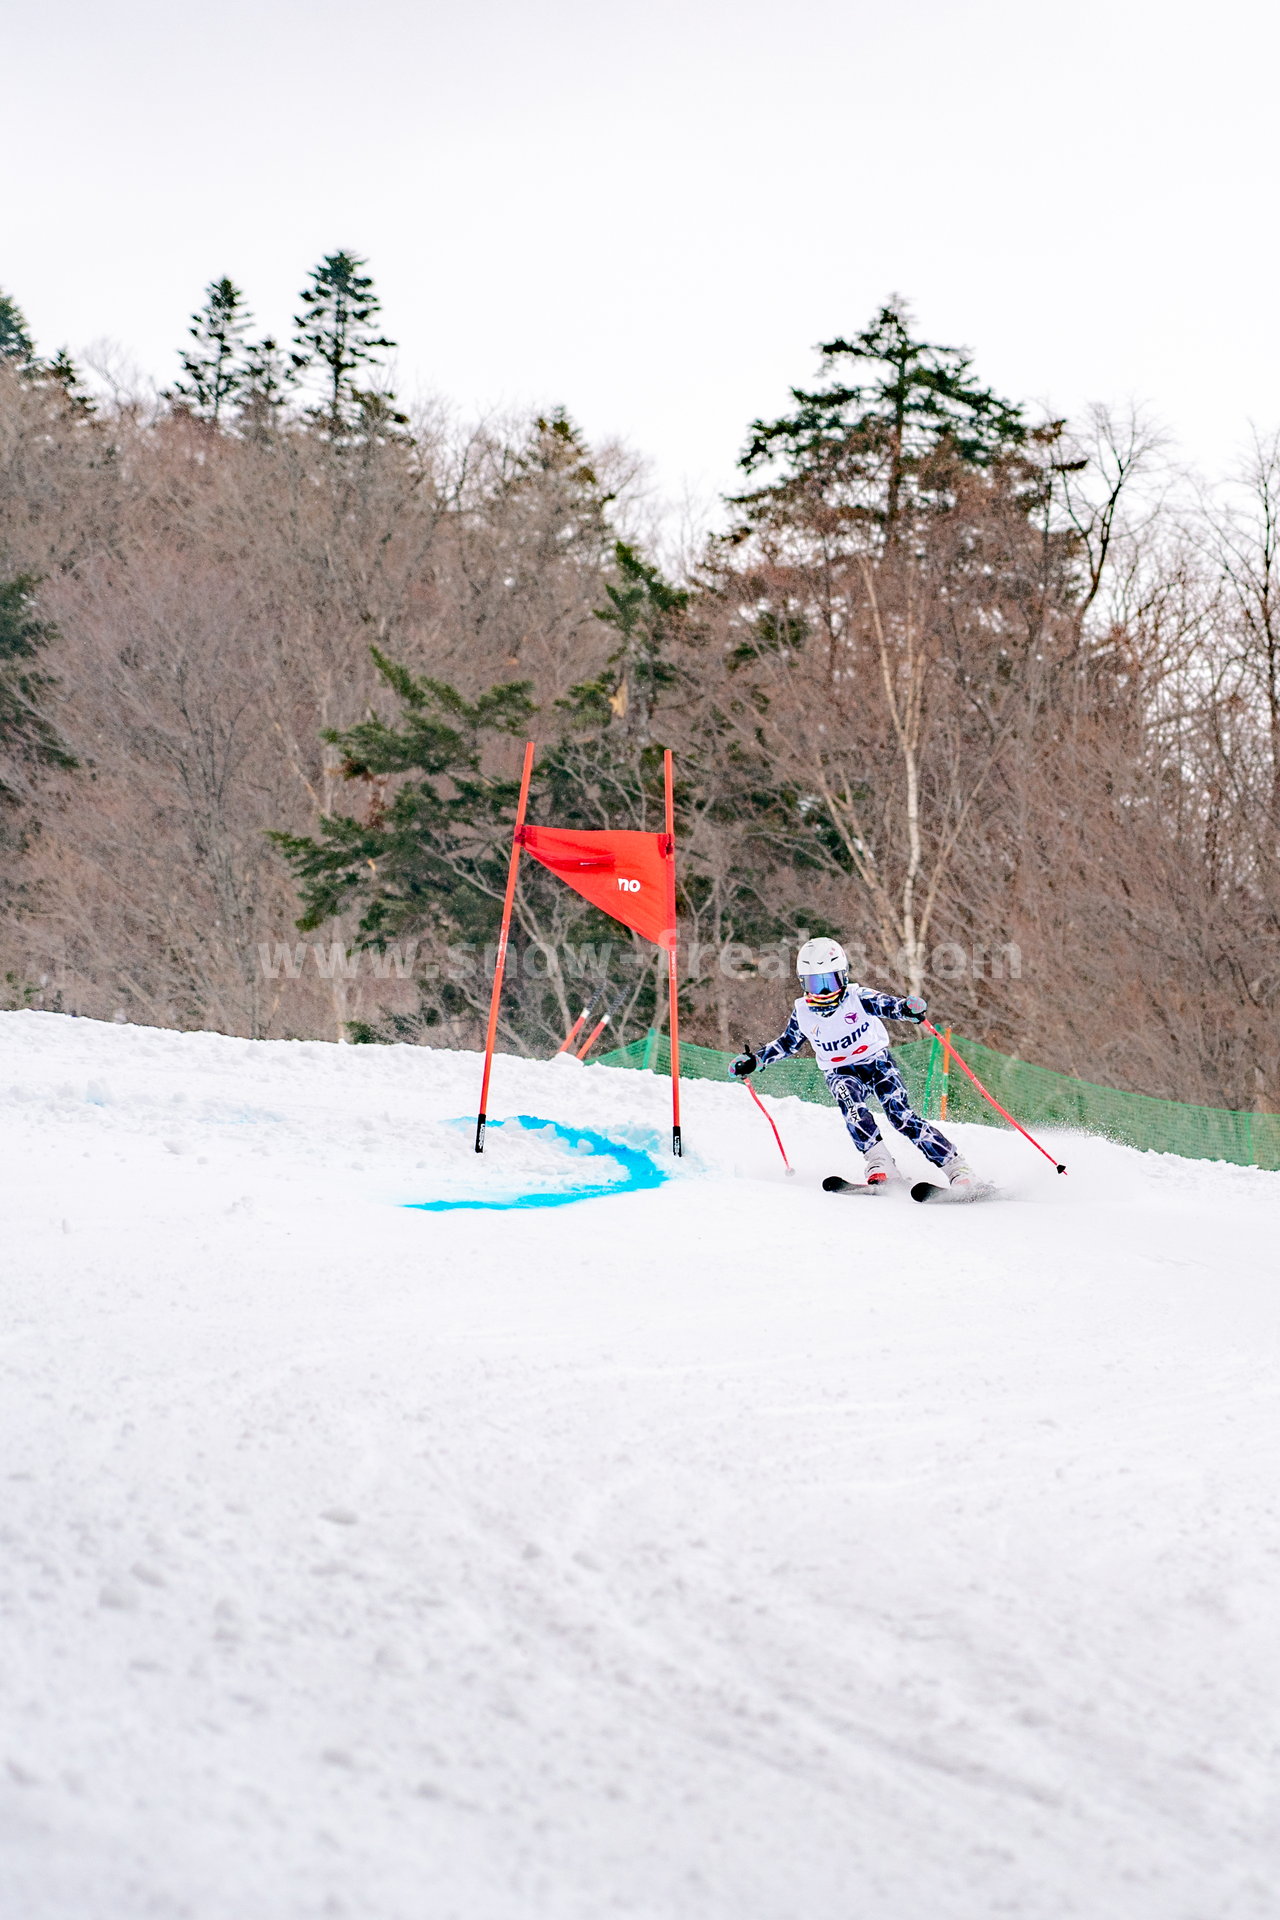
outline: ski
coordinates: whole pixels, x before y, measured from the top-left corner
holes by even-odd
[[[823,1179],[822,1186],[824,1191],[835,1194],[858,1195],[876,1195],[888,1191],[893,1183],[886,1181],[873,1186],[865,1182],[852,1181],[839,1176],[832,1175]]]
[[[911,1185],[912,1200],[923,1203],[968,1204],[995,1197],[997,1190],[993,1184],[988,1182],[977,1182],[966,1188],[955,1188],[928,1181],[922,1181]]]

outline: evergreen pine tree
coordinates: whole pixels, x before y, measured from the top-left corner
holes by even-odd
[[[197,345],[180,355],[185,379],[176,383],[168,397],[181,402],[188,411],[217,428],[228,402],[242,389],[245,375],[241,361],[242,337],[252,317],[244,304],[244,294],[225,276],[208,286],[204,307],[193,315],[189,333]]]
[[[273,337],[268,336],[245,347],[239,396],[238,419],[241,428],[254,439],[266,439],[280,426],[296,379],[292,365],[285,352]]]
[[[342,914],[358,914],[357,943],[372,949],[425,934],[437,952],[480,952],[497,934],[518,782],[487,773],[497,735],[527,737],[533,713],[526,684],[495,686],[470,705],[448,684],[416,677],[375,650],[373,660],[401,707],[397,721],[369,718],[325,738],[341,752],[344,777],[370,794],[365,817],[325,817],[317,838],[272,834],[300,881],[304,932]],[[779,857],[801,870],[839,871],[825,852],[821,811],[799,806],[800,797],[757,751],[740,746],[726,755],[714,707],[689,713],[691,685],[678,664],[660,653],[677,638],[686,596],[629,549],[618,560],[620,581],[601,617],[622,632],[624,656],[641,683],[635,706],[644,709],[655,685],[662,690],[661,710],[640,736],[631,702],[614,695],[618,666],[557,702],[561,722],[536,758],[530,792],[533,816],[570,827],[656,830],[663,821],[662,736],[651,738],[683,699],[681,814],[739,828],[744,859],[707,865],[687,841],[681,876],[682,909],[749,943],[777,942],[788,930],[788,897],[768,884]],[[629,1017],[642,1029],[651,1024],[658,1004],[651,950],[619,941],[617,925],[531,865],[521,881],[523,931],[615,952],[613,976],[632,980]],[[468,987],[449,970],[422,976],[419,1011],[351,1027],[353,1039],[422,1039],[444,1018],[484,1019],[488,979]],[[564,1032],[563,1008],[553,982],[513,967],[505,1022],[541,1048]],[[692,1004],[716,999],[723,975],[709,985],[688,984]]]
[[[94,413],[94,403],[83,387],[77,367],[65,347],[59,349],[50,361],[38,363],[39,377],[62,388],[69,411],[80,418],[87,418]]]
[[[0,362],[16,363],[20,367],[28,367],[33,359],[34,347],[25,317],[13,298],[0,290]]]
[[[790,521],[815,507],[837,520],[871,522],[892,538],[909,492],[922,503],[933,492],[945,493],[947,462],[983,468],[1025,445],[1029,431],[1021,408],[979,385],[970,374],[970,355],[913,338],[908,307],[895,297],[858,335],[830,340],[820,348],[824,371],[835,377],[814,390],[792,388],[796,411],[772,421],[755,420],[740,465],[749,475],[772,470],[773,478],[730,502],[745,510],[747,527]]]
[[[361,388],[354,377],[362,366],[374,364],[379,353],[396,345],[375,330],[381,306],[371,277],[361,271],[366,261],[344,249],[325,257],[315,269],[300,296],[302,310],[295,318],[294,370],[300,375],[313,368],[323,372],[324,402],[312,411],[311,418],[336,441],[362,430],[372,434],[404,420],[390,408],[393,395]]]
[[[377,804],[363,823],[350,816],[324,817],[318,840],[276,831],[270,837],[280,846],[300,880],[304,912],[297,924],[304,932],[357,905],[362,909],[358,938],[369,946],[434,926],[456,939],[491,933],[508,850],[502,831],[518,789],[513,781],[493,778],[482,770],[482,754],[489,735],[524,735],[533,712],[527,682],[494,686],[470,704],[448,683],[417,677],[373,647],[370,651],[381,676],[402,704],[398,725],[372,715],[345,731],[327,730],[322,737],[341,752],[344,778],[358,783],[409,774],[388,803]]]
[[[25,573],[0,581],[0,801],[11,807],[26,799],[29,776],[42,769],[73,768],[77,763],[42,710],[42,704],[57,683],[34,664],[39,653],[56,635],[56,628],[37,614],[34,601],[37,577]]]
[[[691,598],[688,592],[673,586],[631,546],[619,540],[613,550],[620,580],[605,587],[609,606],[597,611],[596,617],[616,630],[622,642],[610,659],[610,666],[621,671],[617,687],[607,697],[613,715],[640,746],[648,746],[653,710],[662,691],[673,684],[675,675],[666,655],[676,622],[686,613]]]
[[[536,515],[540,504],[555,503],[550,518],[556,552],[589,561],[596,556],[603,558],[612,544],[606,511],[616,496],[605,489],[594,467],[591,452],[578,428],[561,406],[548,414],[536,416],[527,439],[506,476],[503,490],[509,503],[523,496]],[[539,554],[538,565],[545,564],[545,557]]]

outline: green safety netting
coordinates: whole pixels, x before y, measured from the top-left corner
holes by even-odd
[[[956,1034],[954,1045],[997,1100],[1027,1127],[1063,1127],[1094,1134],[1142,1149],[1280,1170],[1280,1115],[1194,1106],[1096,1085],[1008,1056]],[[894,1046],[894,1054],[917,1110],[940,1119],[944,1092],[947,1116],[958,1121],[1005,1125],[954,1063],[944,1076],[942,1045],[936,1040],[924,1038]],[[815,1061],[797,1057],[762,1070],[755,1084],[763,1092],[834,1104]],[[598,1064],[670,1074],[669,1043],[665,1035],[652,1035],[604,1055]],[[685,1043],[681,1048],[681,1078],[725,1080],[732,1053]]]

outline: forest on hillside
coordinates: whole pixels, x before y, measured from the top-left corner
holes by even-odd
[[[1239,473],[1214,486],[1184,476],[1140,413],[1055,421],[980,383],[968,353],[922,340],[900,301],[819,348],[817,370],[780,417],[750,422],[721,530],[688,553],[668,552],[628,449],[589,446],[566,411],[461,424],[444,407],[407,411],[388,388],[381,307],[363,260],[336,252],[313,270],[289,342],[256,337],[243,293],[227,278],[210,284],[169,391],[149,398],[89,381],[65,352],[42,357],[13,295],[0,295],[0,965],[6,1004],[251,1036],[480,1041],[523,740],[539,742],[530,818],[567,826],[660,827],[663,748],[676,755],[684,1031],[711,1046],[762,1040],[781,1027],[797,943],[820,931],[844,940],[864,981],[924,991],[946,1022],[1005,1051],[1114,1086],[1239,1109],[1280,1107],[1280,704],[1280,442],[1256,434]],[[631,936],[537,869],[522,882],[502,1044],[548,1055],[597,986],[625,1040],[664,1018],[662,970]]]

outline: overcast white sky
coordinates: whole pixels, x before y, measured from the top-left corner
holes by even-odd
[[[1280,15],[1274,3],[1003,0],[797,0],[666,0],[629,8],[601,0],[363,0],[233,0],[197,7],[153,0],[3,0],[0,89],[5,155],[0,204],[0,283],[26,310],[42,351],[110,336],[160,383],[172,379],[187,320],[209,279],[227,272],[246,289],[263,329],[286,330],[307,269],[341,245],[367,255],[382,295],[403,397],[439,392],[461,406],[564,403],[593,438],[618,434],[651,456],[664,489],[705,495],[728,483],[748,419],[785,405],[787,385],[811,377],[815,341],[862,325],[891,290],[907,295],[928,338],[974,349],[979,373],[1005,393],[1073,409],[1092,398],[1149,400],[1201,466],[1227,465],[1249,425],[1280,425],[1276,160]]]

